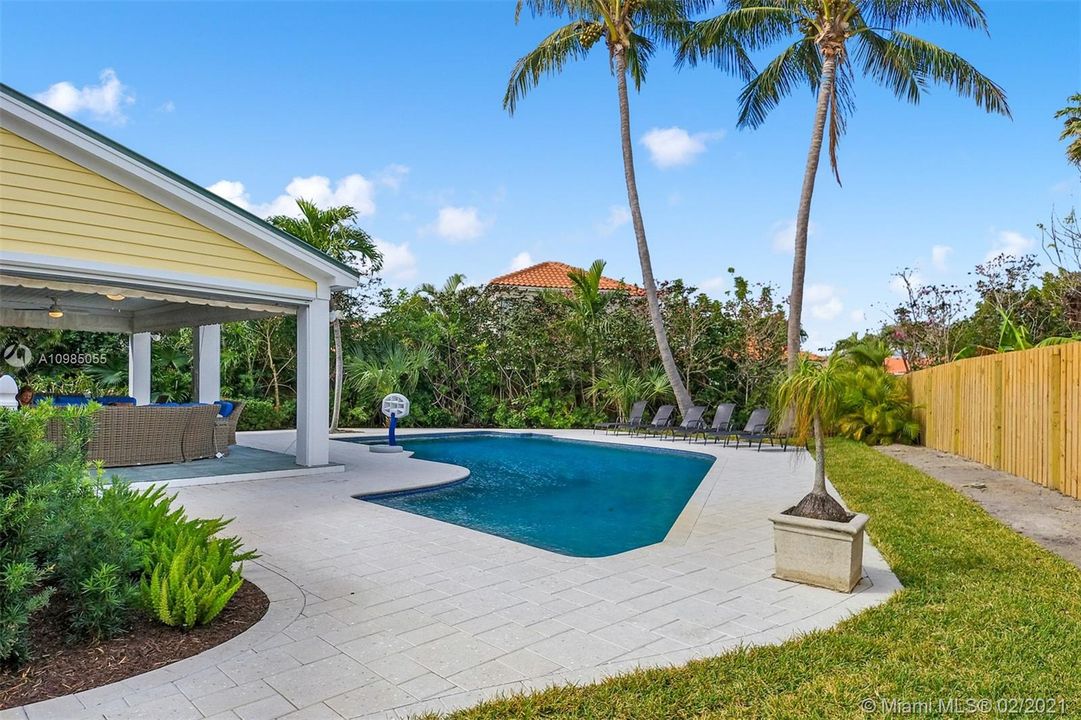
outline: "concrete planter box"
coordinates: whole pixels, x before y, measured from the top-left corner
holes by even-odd
[[[847,523],[820,520],[776,513],[769,518],[773,524],[775,545],[775,577],[786,580],[824,587],[842,592],[850,592],[861,579],[864,528],[869,518],[864,514],[857,514]]]

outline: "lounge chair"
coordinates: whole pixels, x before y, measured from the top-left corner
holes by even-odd
[[[662,440],[665,434],[670,435],[673,441],[679,436],[686,438],[701,430],[704,424],[702,419],[705,411],[705,406],[692,406],[688,410],[679,426],[671,427],[661,432]]]
[[[599,423],[594,426],[594,430],[601,429],[605,430],[606,435],[609,431],[616,432],[620,430],[626,430],[631,433],[637,428],[642,425],[643,419],[647,404],[647,401],[638,401],[633,404],[627,420],[623,421]]]
[[[738,448],[740,439],[744,440],[750,445],[757,441],[758,447],[758,451],[761,451],[763,442],[768,442],[772,447],[775,443],[780,443],[782,451],[786,451],[793,431],[794,422],[790,413],[786,413],[776,428],[771,431],[756,432],[736,438]]]
[[[692,438],[701,435],[704,443],[710,437],[714,437],[716,443],[726,434],[731,432],[731,420],[735,407],[735,403],[723,403],[718,406],[711,424],[708,428],[702,427],[692,434]]]
[[[659,407],[650,423],[645,425],[641,425],[633,431],[636,434],[644,434],[650,432],[659,432],[671,426],[672,418],[675,409],[673,405],[663,405]]]
[[[756,408],[751,413],[743,430],[732,430],[724,435],[724,442],[726,447],[731,439],[735,439],[738,447],[741,439],[746,439],[760,435],[765,432],[767,427],[770,413],[769,408]],[[752,441],[748,439],[748,444]]]

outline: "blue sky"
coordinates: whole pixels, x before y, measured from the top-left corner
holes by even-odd
[[[604,257],[611,275],[637,281],[640,275],[627,213],[618,141],[615,85],[601,52],[546,81],[509,118],[500,104],[511,65],[552,27],[551,21],[526,19],[516,27],[510,2],[231,3],[3,3],[0,7],[0,78],[10,86],[42,97],[91,126],[193,180],[263,213],[289,206],[289,193],[354,204],[387,253],[387,283],[407,287],[463,271],[471,282],[483,282],[526,261],[557,260],[582,265]],[[991,36],[954,29],[921,27],[920,34],[962,54],[1007,90],[1014,119],[992,116],[936,87],[914,108],[859,77],[856,86],[857,109],[840,150],[843,189],[822,168],[813,207],[805,316],[810,348],[822,347],[854,330],[877,326],[898,297],[890,287],[891,272],[910,265],[928,282],[965,281],[968,271],[994,251],[1039,251],[1038,221],[1079,199],[1079,175],[1065,164],[1054,114],[1069,94],[1081,91],[1081,4],[1068,0],[986,1]],[[632,127],[645,220],[658,278],[680,278],[720,295],[729,266],[752,280],[773,282],[787,292],[792,258],[784,247],[796,209],[813,103],[810,92],[790,97],[757,132],[735,128],[738,80],[709,68],[675,71],[662,51],[641,93],[632,97]]]

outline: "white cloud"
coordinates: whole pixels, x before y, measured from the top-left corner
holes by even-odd
[[[933,267],[940,272],[945,272],[948,268],[948,261],[949,257],[954,251],[951,246],[943,245],[934,245],[931,250],[931,262]]]
[[[411,169],[407,166],[402,164],[390,164],[383,169],[377,176],[377,180],[380,184],[397,191],[408,175]]]
[[[238,181],[220,180],[206,188],[215,194],[245,210],[250,210],[251,206],[250,197],[242,183]]]
[[[792,254],[794,251],[796,228],[796,221],[794,220],[781,221],[775,222],[771,227],[771,240],[772,248],[775,253]],[[817,233],[817,225],[813,222],[809,222],[808,229],[808,237],[814,237]]]
[[[253,203],[243,183],[238,181],[220,180],[207,188],[211,191],[260,217],[279,215],[297,216],[300,212],[295,200],[300,198],[311,201],[320,207],[348,205],[355,209],[360,217],[369,216],[375,213],[374,183],[359,174],[351,174],[332,184],[329,178],[322,176],[294,177],[283,193],[266,203]]]
[[[615,232],[618,228],[630,222],[631,217],[628,207],[621,205],[610,205],[607,217],[601,222],[597,223],[596,228],[597,232],[603,235],[610,235]]]
[[[122,84],[113,68],[103,69],[99,76],[100,84],[76,88],[72,83],[64,81],[53,84],[46,90],[33,96],[40,102],[66,115],[75,115],[85,111],[97,119],[119,124],[125,123],[127,118],[123,111],[124,107],[134,103],[134,97],[129,88]]]
[[[731,277],[728,273],[706,279],[696,284],[699,290],[713,297],[718,297],[731,286]]]
[[[723,131],[695,133],[691,134],[681,127],[672,127],[668,128],[652,128],[642,136],[641,141],[647,148],[654,164],[661,168],[667,168],[690,164],[700,155],[706,151],[708,143],[723,138]]]
[[[534,260],[529,252],[523,251],[514,256],[511,261],[507,271],[512,272],[526,268],[536,264]]]
[[[486,231],[491,222],[480,217],[478,211],[475,207],[464,207],[446,206],[440,209],[436,220],[429,229],[441,237],[452,242],[462,242],[476,239]]]
[[[843,311],[843,302],[837,297],[835,289],[831,286],[823,284],[812,284],[805,289],[804,296],[804,302],[809,306],[811,314],[814,318],[821,320],[833,320]]]
[[[159,112],[167,113],[171,113],[175,111],[175,103],[171,100],[167,100],[158,107]]]
[[[1002,255],[1016,257],[1021,256],[1031,251],[1035,243],[1034,239],[1012,230],[1004,230],[998,232],[996,236],[992,241],[992,248],[985,257],[985,262],[992,260]]]
[[[417,268],[416,258],[410,248],[408,243],[395,244],[377,238],[374,243],[383,256],[383,263],[381,274],[388,279],[399,281],[406,281],[411,280],[416,276]]]

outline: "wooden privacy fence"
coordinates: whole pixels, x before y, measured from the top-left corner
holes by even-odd
[[[907,375],[925,446],[957,454],[1029,480],[1081,500],[1081,342],[966,359],[911,373]]]

